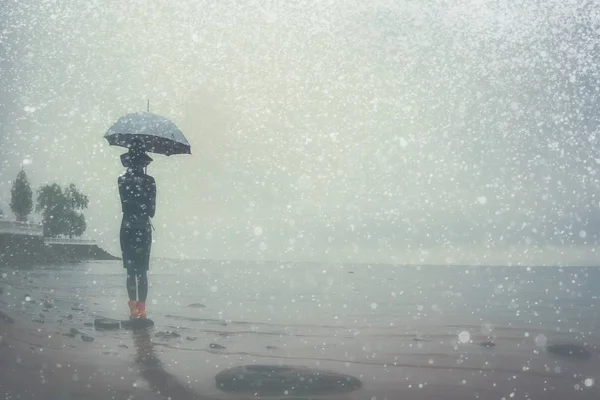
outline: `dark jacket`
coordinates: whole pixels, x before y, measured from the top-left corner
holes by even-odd
[[[138,220],[141,222],[146,222],[155,215],[156,201],[156,184],[153,177],[142,172],[137,172],[129,170],[118,178],[118,185],[122,208],[123,218],[132,222]]]

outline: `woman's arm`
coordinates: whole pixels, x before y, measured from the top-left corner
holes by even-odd
[[[125,189],[126,191],[124,180],[122,176],[121,175],[118,179],[118,188],[120,199],[122,212],[124,212],[124,207]]]
[[[148,215],[152,218],[154,217],[156,208],[156,183],[153,177],[149,177],[148,187],[149,199],[149,210]]]

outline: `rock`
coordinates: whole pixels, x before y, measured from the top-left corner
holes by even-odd
[[[70,308],[72,309],[70,310],[77,311],[84,311],[84,308],[80,306],[74,306]]]
[[[418,336],[417,336],[412,339],[412,340],[418,342],[427,342],[431,341],[431,340],[424,337]]]
[[[86,322],[85,324],[84,322],[84,326],[89,327],[93,327],[94,325],[94,324],[90,322]]]
[[[167,332],[160,331],[155,334],[155,338],[156,337],[164,339],[180,338],[182,336],[176,332],[171,332],[167,331]]]
[[[195,341],[197,338],[193,336],[188,336],[185,338],[189,341]]]
[[[111,319],[107,318],[98,318],[94,320],[94,327],[99,330],[113,330],[120,329],[121,322],[118,320]]]
[[[43,318],[35,318],[34,317],[33,322],[39,323],[43,323],[41,324],[45,323],[45,319]]]
[[[69,332],[68,333],[64,333],[61,335],[68,337],[73,338],[77,335],[75,333]]]
[[[70,329],[70,333],[74,334],[78,334],[81,333],[79,330],[73,327],[73,328]]]
[[[362,387],[361,381],[354,377],[329,371],[296,366],[256,365],[248,365],[235,367],[221,371],[215,376],[216,386],[224,392],[236,393],[255,396],[296,395],[306,396],[348,393]]]
[[[214,349],[220,349],[218,350],[226,349],[226,347],[218,344],[212,343],[210,343],[209,346],[209,348]]]
[[[188,307],[193,308],[203,308],[207,307],[203,304],[199,303],[191,303],[193,304],[189,304]]]
[[[49,309],[54,308],[54,306],[52,302],[48,300],[45,300],[43,304],[43,306],[45,309]]]
[[[95,340],[94,338],[85,334],[83,334],[82,333],[81,338],[84,342],[91,342]]]
[[[497,345],[492,341],[481,341],[483,342],[479,342],[478,344],[483,347],[494,347]]]
[[[130,320],[125,320],[121,321],[121,327],[127,329],[142,329],[154,326],[154,322],[150,319],[128,319]]]
[[[120,344],[119,346],[118,344],[118,347],[127,349],[128,347],[128,346],[124,344]]]
[[[583,359],[587,359],[591,357],[591,352],[583,346],[576,344],[572,344],[567,343],[563,344],[554,344],[546,346],[546,350],[551,353],[559,356],[564,357]]]
[[[73,315],[69,313],[70,314],[68,314],[64,317],[70,320],[73,319]]]
[[[276,346],[269,345],[265,347],[267,348],[265,349],[272,350],[276,350],[279,348]]]

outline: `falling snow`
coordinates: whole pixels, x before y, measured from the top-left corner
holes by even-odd
[[[128,2],[6,0],[0,7],[0,270],[0,344],[13,355],[0,378],[0,393],[11,399],[36,390],[44,396],[69,397],[67,381],[78,394],[107,392],[105,398],[156,391],[168,399],[195,397],[232,364],[283,366],[309,366],[313,374],[287,373],[298,380],[267,394],[297,398],[299,389],[333,372],[349,375],[332,382],[362,382],[340,395],[383,400],[407,397],[496,399],[598,397],[598,364],[600,204],[600,8],[594,1],[496,2],[301,1],[285,2],[230,1]],[[138,303],[129,303],[119,237],[122,212],[116,179],[125,171],[119,157],[127,149],[109,144],[103,137],[116,120],[148,111],[179,126],[191,145],[192,154],[165,155],[153,150],[147,172],[156,179],[157,205],[153,221],[147,310],[156,325],[142,332],[96,330],[96,318],[115,318],[120,329]],[[55,207],[39,206],[42,187],[73,184],[90,198],[80,215],[46,211],[72,208],[74,196]],[[15,195],[19,173],[27,175],[32,204]],[[28,383],[23,393],[12,393],[3,380]],[[243,394],[264,398],[256,384]],[[134,118],[116,131],[138,129]],[[74,228],[75,217],[84,224],[83,234]],[[11,379],[10,370],[32,373]],[[165,124],[154,133],[166,140]],[[101,250],[117,257],[89,256]]]

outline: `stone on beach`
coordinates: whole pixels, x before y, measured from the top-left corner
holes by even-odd
[[[94,326],[96,329],[103,330],[113,330],[120,329],[120,324],[122,323],[118,320],[111,319],[107,318],[96,318],[94,321]]]
[[[551,344],[546,347],[547,351],[551,353],[562,357],[566,357],[583,359],[587,359],[591,357],[591,352],[583,346],[575,344],[565,343],[563,344]]]
[[[215,378],[217,387],[224,392],[228,392],[258,395],[321,395],[351,392],[362,387],[361,381],[355,377],[330,371],[297,366],[255,365],[245,365],[223,370],[217,374]]]

